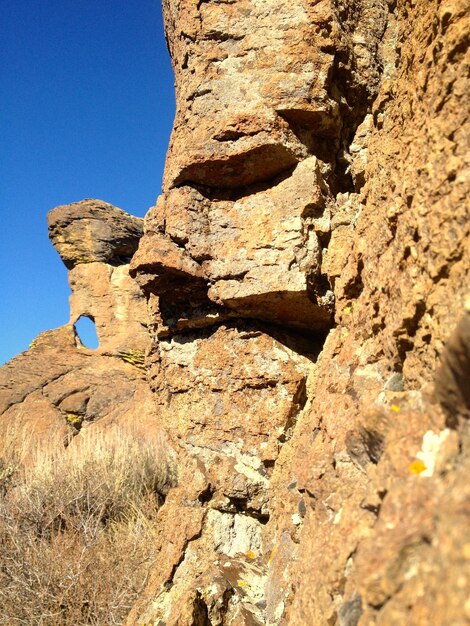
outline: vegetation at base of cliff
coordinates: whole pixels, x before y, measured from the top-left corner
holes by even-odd
[[[32,454],[25,446],[19,451],[7,445],[0,452],[0,623],[10,626],[28,625],[53,626],[102,626],[122,624],[134,601],[144,587],[150,570],[155,564],[154,520],[167,477],[161,443],[144,441],[128,431],[114,427],[80,434],[66,449],[52,450],[43,447]]]

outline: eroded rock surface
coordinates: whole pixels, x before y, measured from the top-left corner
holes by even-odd
[[[118,208],[110,204],[99,200],[86,199],[79,202],[60,206],[50,211],[47,217],[50,239],[67,268],[71,269],[77,265],[87,263],[100,262],[116,265],[128,263],[136,250],[143,231],[142,219],[130,215]]]
[[[143,433],[156,427],[154,404],[145,376],[144,357],[149,341],[147,328],[148,316],[144,297],[129,275],[129,258],[137,246],[142,230],[142,220],[101,201],[87,200],[55,208],[48,215],[49,230],[52,242],[69,269],[71,316],[68,325],[41,334],[32,342],[30,349],[15,358],[0,369],[0,429],[3,437],[43,438],[47,440],[56,437],[59,445],[66,443],[83,428],[131,424]],[[94,319],[100,346],[95,350],[83,347],[74,325],[81,316]]]
[[[246,624],[338,626],[465,624],[470,617],[468,604],[470,523],[466,509],[467,433],[465,380],[468,357],[466,322],[462,322],[443,357],[444,347],[463,312],[470,264],[467,150],[468,126],[468,19],[463,2],[361,0],[271,2],[258,0],[195,3],[164,1],[168,41],[177,79],[177,113],[165,171],[163,194],[146,218],[146,231],[130,268],[148,298],[154,344],[146,364],[160,414],[179,454],[179,486],[171,491],[161,512],[160,563],[148,589],[130,615],[128,624]]]
[[[177,477],[160,510],[155,535],[159,558],[147,588],[130,613],[127,624],[169,626],[403,626],[462,626],[470,622],[469,401],[470,354],[468,292],[470,222],[468,158],[468,8],[462,0],[163,0],[166,31],[176,77],[177,111],[165,172],[163,192],[145,219],[144,236],[141,222],[98,200],[56,208],[50,216],[51,237],[71,273],[71,324],[41,335],[32,348],[1,369],[3,400],[0,428],[23,421],[44,435],[66,437],[88,424],[138,420],[143,428],[163,428],[177,465]],[[72,326],[81,315],[95,319],[101,347],[94,352],[77,345]]]
[[[172,327],[188,317],[229,316],[251,317],[310,331],[329,328],[332,324],[334,265],[325,263],[333,227],[350,223],[358,207],[351,201],[346,208],[337,202],[337,195],[353,189],[351,174],[347,171],[348,146],[378,86],[379,44],[387,22],[388,8],[385,2],[367,8],[367,33],[363,33],[362,16],[359,11],[342,22],[338,8],[326,2],[310,3],[300,0],[288,3],[246,1],[191,5],[169,1],[164,3],[168,38],[177,80],[177,111],[164,180],[164,194],[147,217],[146,235],[132,266],[139,282],[148,292],[159,291],[164,325]],[[183,292],[188,282],[197,283],[206,300],[189,315],[187,302],[176,311],[167,301],[172,299],[165,286],[165,273],[171,273]],[[171,243],[175,262],[170,266],[163,261],[168,239]],[[334,216],[337,208],[341,208],[341,217]],[[336,47],[342,50],[341,62]]]

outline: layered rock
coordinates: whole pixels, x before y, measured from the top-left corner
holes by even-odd
[[[163,322],[170,326],[189,316],[203,317],[240,315],[313,331],[331,327],[333,305],[332,278],[325,263],[331,232],[335,224],[336,195],[351,188],[351,176],[345,173],[347,148],[378,83],[378,46],[386,24],[387,6],[367,7],[369,26],[365,35],[357,14],[343,25],[336,9],[325,2],[310,3],[300,0],[286,4],[247,1],[234,3],[204,3],[190,8],[186,3],[164,2],[164,8],[177,85],[177,110],[164,179],[164,194],[147,217],[147,235],[133,264],[138,280],[148,292],[158,291],[163,314],[174,292],[167,296],[164,275],[171,272],[175,283],[198,283],[202,298],[197,308],[181,303],[181,314],[174,310],[163,316]],[[342,207],[341,224],[349,223],[358,207]],[[162,257],[170,244],[175,259],[170,267]],[[343,48],[342,61],[338,60],[336,46]]]

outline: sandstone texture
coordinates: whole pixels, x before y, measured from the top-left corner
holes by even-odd
[[[144,592],[129,614],[126,626],[463,626],[470,623],[470,359],[469,52],[470,17],[466,0],[163,0],[166,35],[176,77],[177,108],[161,194],[143,222],[101,201],[88,200],[52,210],[49,217],[51,239],[68,268],[72,291],[70,324],[40,336],[31,349],[0,369],[3,404],[0,429],[15,423],[63,441],[83,429],[129,420],[148,432],[161,428],[177,467],[154,528],[159,560]],[[95,352],[78,344],[72,327],[81,315],[94,319],[101,345]]]
[[[130,215],[108,203],[97,200],[87,199],[80,202],[60,206],[50,211],[47,217],[50,239],[67,268],[72,268],[79,264],[101,262],[113,265],[122,265],[129,262],[137,248],[139,240],[143,233],[143,224],[141,219]]]

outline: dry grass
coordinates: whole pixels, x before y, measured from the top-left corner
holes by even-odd
[[[135,599],[143,587],[154,560],[153,524],[160,499],[169,481],[161,441],[146,442],[127,430],[113,429],[97,432],[91,429],[77,437],[68,448],[55,451],[43,448],[36,451],[28,464],[21,463],[25,451],[6,445],[0,455],[0,624],[11,626],[74,626],[91,625],[102,626],[122,624]]]

